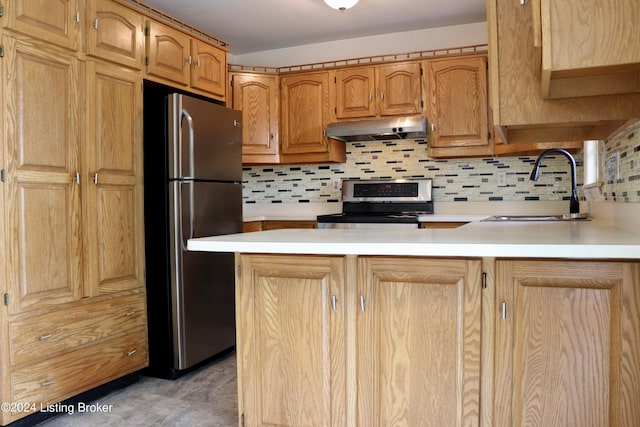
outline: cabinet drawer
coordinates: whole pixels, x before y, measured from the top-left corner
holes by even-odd
[[[80,305],[67,309],[19,320],[10,323],[9,330],[11,349],[11,360],[13,367],[28,363],[34,363],[46,358],[54,357],[66,351],[122,333],[146,325],[146,310],[144,294],[138,293],[131,295],[105,300],[90,304]]]
[[[147,365],[147,340],[146,329],[140,328],[138,331],[72,352],[61,355],[30,366],[15,370],[11,376],[12,402],[32,402],[39,406],[39,402],[50,403],[55,403],[140,369]]]

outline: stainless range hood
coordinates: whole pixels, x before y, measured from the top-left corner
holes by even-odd
[[[325,132],[325,136],[347,142],[354,141],[364,141],[381,140],[427,138],[427,121],[425,117],[421,116],[412,116],[410,117],[396,117],[377,119],[354,121],[337,122],[329,124]]]

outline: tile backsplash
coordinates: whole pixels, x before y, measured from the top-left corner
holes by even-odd
[[[536,183],[528,178],[536,157],[515,157],[452,159],[432,159],[426,156],[426,142],[419,140],[397,140],[393,141],[374,141],[363,143],[347,143],[347,162],[340,164],[325,164],[245,167],[243,175],[243,197],[245,203],[336,203],[340,201],[342,191],[333,189],[332,179],[428,178],[433,179],[433,196],[435,202],[478,201],[521,201],[532,200],[553,201],[570,199],[571,176],[569,164],[564,156],[549,156],[543,162],[540,178]],[[582,183],[582,158],[579,154],[576,158],[578,166],[578,186]],[[506,173],[506,186],[498,186],[498,172]]]
[[[602,192],[605,200],[612,202],[635,203],[640,203],[640,120],[621,132],[604,145],[603,150],[600,178],[602,182]],[[615,162],[617,157],[617,167]]]

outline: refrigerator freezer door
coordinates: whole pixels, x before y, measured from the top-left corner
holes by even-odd
[[[240,182],[242,178],[242,146],[241,111],[232,110],[220,105],[179,94],[171,94],[168,98],[170,147],[169,152],[169,179],[190,179]]]
[[[216,253],[190,252],[186,250],[187,238],[226,234],[240,232],[242,228],[241,198],[242,186],[238,183],[195,182],[190,181],[174,181],[170,184],[171,214],[171,245],[172,249],[171,266],[173,282],[171,291],[173,318],[175,368],[181,371],[235,344],[234,283],[234,256],[230,253]]]

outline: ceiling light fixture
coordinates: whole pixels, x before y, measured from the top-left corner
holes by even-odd
[[[339,10],[342,12],[354,6],[358,3],[359,0],[324,0],[325,3],[332,8]]]

